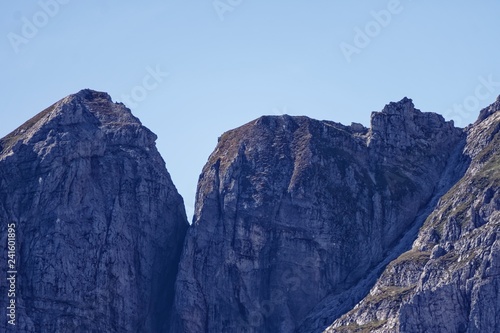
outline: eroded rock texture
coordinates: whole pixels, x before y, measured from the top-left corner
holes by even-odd
[[[0,332],[75,332],[264,333],[375,332],[500,332],[500,224],[500,99],[480,113],[477,123],[460,130],[437,114],[420,112],[407,97],[372,114],[370,128],[355,123],[349,126],[301,117],[262,117],[223,135],[200,175],[194,219],[189,231],[182,202],[155,147],[156,136],[140,124],[124,105],[113,103],[108,95],[85,89],[58,102],[0,141],[0,243],[7,244],[7,225],[15,222],[17,243],[16,327],[8,326],[7,320],[0,320]],[[0,316],[5,319],[8,300],[6,282],[0,285]],[[7,273],[7,249],[4,244],[0,272]]]
[[[327,121],[318,121],[303,117],[263,117],[223,135],[200,176],[193,228],[189,229],[176,286],[173,332],[320,332],[365,296],[390,258],[394,259],[411,244],[421,223],[419,217],[429,214],[439,195],[445,193],[452,184],[441,181],[443,177],[454,178],[448,162],[455,161],[465,138],[463,132],[436,114],[419,112],[408,98],[388,105],[382,111],[373,113],[369,130],[358,124],[347,126]]]
[[[463,333],[500,332],[500,199],[500,97],[495,103],[482,111],[477,122],[466,129],[466,144],[456,168],[466,170],[464,176],[441,198],[437,207],[427,219],[411,249],[389,265],[367,297],[351,311],[336,321],[326,332],[458,332]]]
[[[113,103],[108,95],[90,90],[83,90],[77,94],[69,96],[45,110],[0,141],[0,243],[7,244],[6,225],[14,221],[17,232],[17,326],[8,326],[6,321],[7,293],[5,283],[0,284],[0,332],[35,332],[160,332],[166,329],[173,298],[173,286],[184,235],[188,227],[182,199],[178,194],[155,146],[156,136],[142,125],[124,105]],[[6,250],[0,261],[2,276],[6,271]]]

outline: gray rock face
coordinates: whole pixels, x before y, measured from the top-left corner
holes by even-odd
[[[430,214],[430,205],[435,205],[437,194],[446,192],[452,184],[441,181],[449,168],[449,162],[460,150],[465,138],[463,132],[436,114],[419,112],[408,98],[387,105],[382,112],[372,113],[370,130],[355,123],[350,127],[327,121],[317,121],[304,117],[263,117],[223,135],[200,176],[193,227],[188,231],[177,280],[172,332],[320,332],[364,297],[375,282],[389,257],[393,259],[408,249],[423,221],[417,217]]]
[[[16,327],[8,324],[9,285],[0,283],[0,332],[129,332],[210,333],[423,332],[500,332],[500,181],[500,99],[480,113],[478,121],[462,131],[434,113],[421,113],[407,97],[372,114],[370,129],[355,123],[349,126],[301,117],[263,117],[223,135],[200,175],[194,221],[189,230],[182,201],[155,146],[156,136],[141,124],[124,105],[113,103],[107,94],[85,90],[61,100],[0,140],[0,242],[3,248],[0,270],[4,275],[7,271],[9,226],[15,225],[16,249]]]
[[[370,292],[354,309],[334,322],[326,332],[468,332],[500,332],[500,219],[500,97],[495,103],[482,111],[477,122],[466,129],[466,143],[456,168],[466,170],[462,178],[440,200],[436,208],[427,219],[411,249],[389,265]]]
[[[177,192],[155,146],[156,136],[142,125],[124,105],[113,103],[107,94],[86,90],[68,96],[41,113],[0,141],[0,242],[7,245],[7,224],[15,223],[17,245],[16,260],[17,270],[16,311],[17,324],[14,328],[6,323],[7,291],[5,282],[0,284],[0,332],[160,332],[166,328],[173,299],[173,286],[184,236],[188,226],[182,199]],[[3,251],[0,266],[3,275],[7,270],[7,251]]]

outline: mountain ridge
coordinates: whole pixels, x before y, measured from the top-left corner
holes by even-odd
[[[500,141],[500,106],[498,98],[496,103],[482,110],[477,122],[466,128],[467,138],[462,154],[467,159],[462,161],[463,175],[446,194],[442,196],[435,211],[428,217],[411,249],[387,267],[368,296],[351,311],[335,321],[326,332],[357,332],[368,329],[372,332],[498,332],[500,326],[497,319],[500,313],[498,286],[499,258],[500,248],[497,236],[500,218],[500,160],[498,152]],[[443,306],[427,309],[426,304],[440,304]]]
[[[371,114],[369,128],[357,123],[348,125],[301,116],[263,116],[222,134],[199,177],[193,224],[188,226],[183,203],[155,146],[156,137],[123,103],[114,103],[107,93],[84,89],[51,105],[0,140],[0,241],[6,245],[7,223],[16,223],[19,255],[23,270],[18,277],[18,332],[66,332],[72,330],[119,332],[188,332],[192,333],[257,332],[307,333],[328,332],[498,332],[500,313],[500,242],[497,235],[500,214],[500,98],[481,111],[476,122],[462,129],[433,112],[421,112],[407,96]],[[5,317],[6,299],[0,299],[1,314]],[[6,286],[0,284],[0,294],[7,294]],[[0,270],[6,271],[6,262],[0,262]]]
[[[438,115],[417,110],[410,99],[405,98],[400,102],[387,105],[383,110],[372,114],[370,130],[302,117],[261,117],[221,136],[200,177],[193,225],[188,233],[177,281],[176,304],[177,324],[172,331],[207,332],[228,332],[243,328],[260,332],[308,332],[301,323],[325,297],[332,297],[338,309],[330,309],[330,316],[321,320],[332,320],[355,303],[354,299],[345,299],[341,292],[352,287],[383,259],[384,255],[411,226],[416,215],[430,200],[451,153],[465,139],[461,131]],[[289,293],[282,279],[295,281],[302,287]],[[318,289],[305,288],[308,280]],[[220,282],[216,276],[227,277]]]

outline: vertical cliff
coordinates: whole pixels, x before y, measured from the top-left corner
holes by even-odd
[[[10,299],[16,299],[16,327],[0,319],[0,332],[72,332],[267,333],[372,332],[379,333],[458,332],[463,333],[500,332],[500,242],[497,237],[500,226],[500,99],[482,111],[476,123],[460,130],[437,114],[420,112],[407,97],[372,114],[369,129],[355,123],[350,126],[302,117],[266,116],[223,134],[199,177],[194,220],[189,229],[182,201],[155,146],[156,136],[142,125],[123,104],[113,103],[107,94],[84,89],[52,105],[0,141],[0,243],[3,249],[0,270],[6,279],[15,268],[15,296],[9,296],[10,283],[0,283],[0,317],[8,319]],[[15,255],[9,248],[15,238]]]
[[[417,110],[410,99],[406,98],[397,103],[390,103],[380,112],[373,112],[369,130],[358,124],[347,126],[327,121],[318,121],[303,117],[263,117],[223,135],[200,176],[193,227],[188,232],[176,285],[176,297],[172,332],[305,332],[322,330],[347,311],[368,292],[388,257],[400,255],[415,238],[404,236],[424,222],[418,219],[436,200],[437,193],[445,192],[451,184],[441,182],[449,161],[459,151],[464,138],[462,131],[438,115]],[[372,273],[372,281],[365,280]]]
[[[351,311],[336,321],[326,332],[406,332],[410,333],[428,332],[459,333],[500,332],[500,205],[500,96],[495,103],[481,111],[478,121],[466,129],[466,144],[455,167],[465,170],[463,177],[441,198],[437,207],[427,219],[411,249],[390,264],[381,276],[366,298]]]
[[[188,226],[182,201],[155,146],[156,136],[142,125],[123,104],[113,103],[107,94],[83,89],[78,93],[67,97],[45,110],[0,141],[0,241],[3,249],[0,270],[3,275],[7,270],[7,224],[15,224],[17,244],[16,265],[18,271],[16,296],[17,322],[16,327],[6,324],[7,288],[5,283],[0,284],[0,331],[5,332],[158,332],[166,328],[173,298],[173,286],[184,236]]]

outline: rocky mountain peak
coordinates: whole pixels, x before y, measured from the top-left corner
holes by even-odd
[[[383,110],[382,109],[382,113],[391,114],[400,114],[411,113],[415,111],[415,108],[412,99],[410,99],[406,97],[403,98],[403,99],[398,102],[391,102],[385,106]]]
[[[371,116],[371,123],[370,132],[368,138],[368,145],[372,147],[385,147],[389,146],[399,150],[415,149],[424,152],[430,148],[435,147],[437,142],[445,142],[451,137],[457,137],[461,135],[462,130],[454,127],[453,121],[446,121],[441,115],[430,112],[423,112],[418,109],[416,109],[411,99],[406,97],[398,102],[392,102],[386,105],[381,112],[373,112]],[[388,150],[389,154],[393,154],[393,150]]]
[[[410,99],[406,98],[372,114],[372,127],[368,130],[358,123],[347,126],[330,121],[319,121],[305,117],[265,116],[223,134],[203,170],[199,180],[194,222],[187,237],[177,279],[172,332],[316,332],[321,326],[349,310],[369,290],[367,282],[361,280],[372,274],[371,280],[387,261],[387,253],[398,253],[402,250],[396,246],[410,228],[416,229],[422,221],[415,219],[435,200],[434,195],[441,190],[439,182],[451,156],[462,141],[462,130],[455,128],[438,115],[417,110]],[[411,238],[402,243],[408,245]]]
[[[0,141],[0,243],[7,244],[9,222],[16,225],[19,267],[16,296],[19,332],[165,332],[216,333],[425,332],[499,332],[500,231],[500,99],[481,111],[477,122],[462,130],[438,114],[418,111],[409,97],[386,105],[381,111],[372,113],[370,128],[354,122],[349,127],[332,121],[290,116],[264,116],[223,134],[199,177],[194,222],[188,226],[182,201],[155,146],[156,136],[139,122],[125,105],[113,102],[109,94],[86,89],[57,101]],[[0,317],[6,318],[9,299],[0,297]],[[8,271],[7,260],[0,260],[0,271]],[[8,295],[7,284],[0,284],[0,295]],[[8,323],[0,320],[0,332],[6,331]]]
[[[499,95],[496,101],[492,104],[485,108],[481,110],[478,119],[475,124],[477,124],[481,122],[493,114],[499,111],[500,111],[500,95]]]
[[[112,102],[111,96],[107,93],[105,92],[101,92],[90,89],[83,89],[76,93],[71,96],[82,98],[81,99],[89,101],[102,100],[104,100],[108,102]]]
[[[49,139],[59,141],[66,141],[71,138],[80,141],[92,141],[102,135],[110,138],[108,143],[123,144],[128,144],[135,146],[153,147],[157,138],[151,131],[143,126],[137,117],[132,115],[131,111],[121,103],[114,103],[107,93],[84,89],[77,93],[68,96],[55,103],[26,122],[0,141],[1,154],[8,156],[17,148],[24,144],[33,144],[40,143],[37,148],[41,147]]]
[[[131,111],[122,103],[114,103],[111,98],[107,93],[95,91],[88,89],[84,89],[73,95],[68,96],[66,102],[63,98],[64,103],[73,103],[77,105],[81,105],[87,111],[91,113],[100,121],[102,125],[111,125],[116,126],[131,125],[141,125],[140,120],[132,115]],[[60,110],[64,113],[64,108]]]
[[[462,332],[467,333],[500,332],[500,288],[500,239],[498,235],[500,224],[500,160],[498,148],[500,143],[500,98],[482,111],[477,122],[464,130],[465,137],[449,161],[447,169],[439,182],[452,184],[447,192],[439,194],[439,201],[424,215],[425,221],[409,251],[404,253],[388,265],[366,297],[348,312],[333,323],[325,332],[332,333],[372,332],[377,333],[402,332]]]
[[[5,245],[7,241],[7,223],[16,223],[19,243],[18,256],[22,265],[18,277],[18,332],[69,332],[73,331],[98,332],[160,332],[167,327],[173,296],[173,289],[181,248],[188,225],[182,199],[173,184],[164,162],[155,146],[156,136],[141,124],[123,104],[113,103],[109,95],[86,89],[62,99],[37,115],[0,141],[0,240]],[[0,302],[0,315],[5,318],[8,299],[4,298]],[[0,332],[6,332],[6,321],[1,321]],[[7,272],[6,261],[1,261],[0,269]],[[1,284],[0,293],[6,294],[5,284]]]

